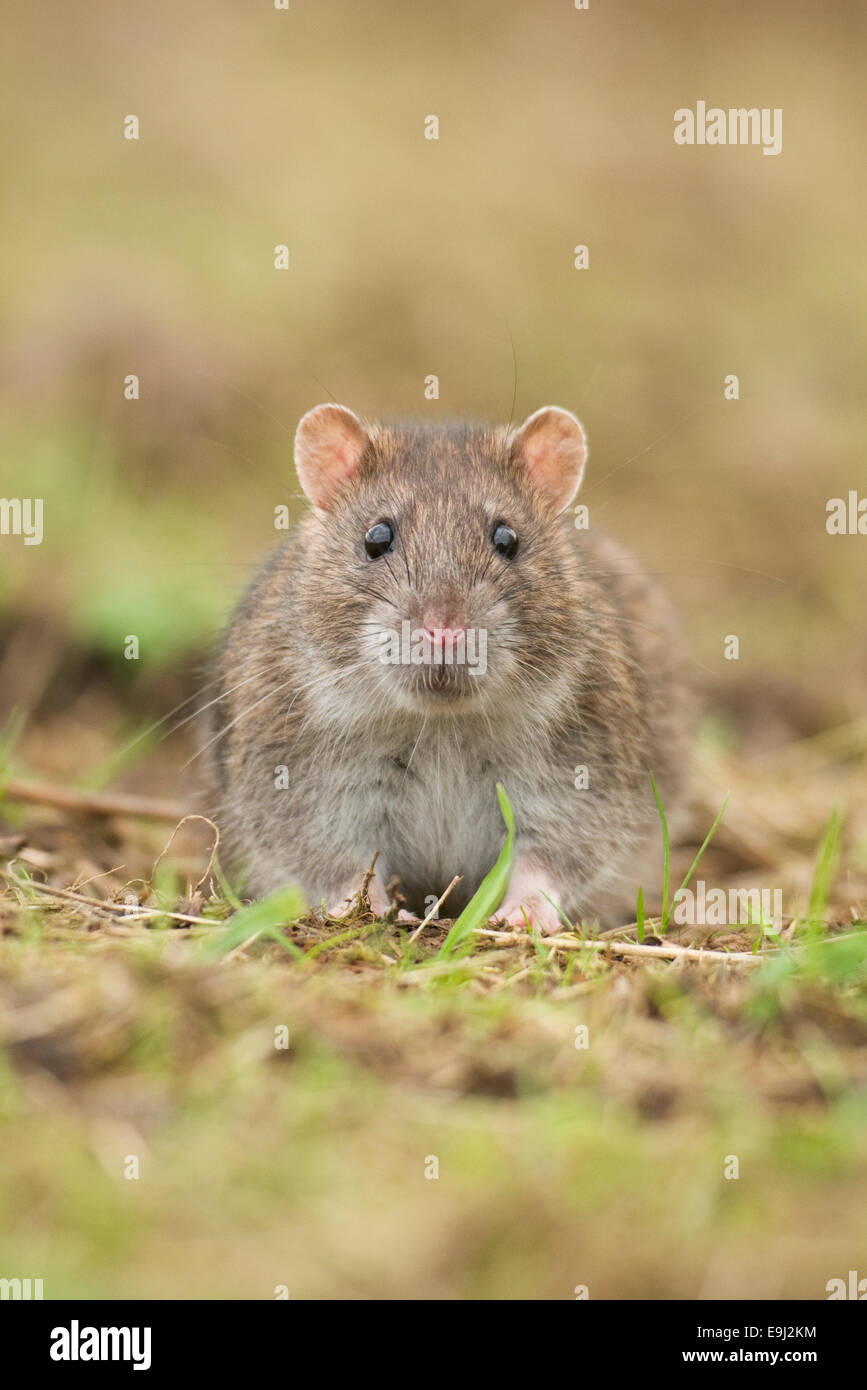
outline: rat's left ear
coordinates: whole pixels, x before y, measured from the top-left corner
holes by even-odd
[[[580,486],[587,453],[587,441],[582,425],[572,413],[559,407],[547,406],[529,416],[513,437],[511,449],[512,457],[521,461],[535,486],[550,499],[559,513],[569,504]]]

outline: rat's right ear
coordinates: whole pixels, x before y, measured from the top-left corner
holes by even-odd
[[[345,407],[335,404],[323,404],[312,409],[303,416],[296,431],[294,450],[295,465],[303,490],[313,505],[322,510],[328,510],[340,492],[356,471],[369,444],[369,438],[357,416]]]
[[[580,486],[587,454],[586,436],[580,422],[571,412],[555,406],[546,406],[530,415],[512,438],[512,456],[521,461],[532,481],[554,505],[559,513],[569,504]]]

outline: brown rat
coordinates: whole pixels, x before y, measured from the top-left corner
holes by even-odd
[[[222,817],[256,894],[296,882],[312,904],[342,912],[378,850],[370,901],[378,912],[388,907],[385,885],[396,875],[408,909],[421,916],[459,873],[446,910],[455,916],[495,861],[505,836],[495,788],[502,781],[515,810],[515,868],[499,917],[551,931],[559,925],[557,906],[571,919],[611,921],[662,856],[651,773],[670,815],[681,801],[686,735],[687,688],[668,602],[625,551],[591,527],[578,531],[570,506],[583,474],[587,443],[580,422],[568,411],[546,406],[514,431],[470,425],[364,425],[346,408],[325,404],[303,416],[295,440],[296,468],[313,510],[263,567],[232,620],[220,658],[221,693],[213,744],[223,798]]]

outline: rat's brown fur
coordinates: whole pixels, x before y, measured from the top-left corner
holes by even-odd
[[[496,857],[505,836],[494,786],[502,781],[516,811],[515,890],[522,901],[505,905],[513,919],[523,903],[541,926],[551,930],[558,920],[544,893],[571,917],[612,917],[658,855],[659,829],[650,781],[653,772],[668,813],[676,812],[683,790],[688,698],[668,601],[619,546],[593,529],[579,531],[534,484],[512,436],[500,428],[411,426],[369,428],[357,468],[328,511],[314,511],[263,567],[232,621],[219,662],[223,688],[214,742],[223,797],[222,818],[259,894],[291,881],[300,884],[312,904],[341,902],[379,850],[373,904],[385,907],[384,884],[396,873],[409,908],[420,914],[457,873],[464,877],[449,899],[448,912],[460,910]],[[488,633],[488,670],[477,677],[455,670],[449,699],[431,687],[430,669],[383,665],[372,642],[382,628],[421,623],[432,605],[439,611],[459,609],[466,624]],[[396,523],[395,550],[372,562],[362,547],[366,529],[384,517]],[[515,528],[521,543],[513,561],[493,552],[490,530],[500,520]],[[589,787],[575,790],[576,768],[588,768]]]

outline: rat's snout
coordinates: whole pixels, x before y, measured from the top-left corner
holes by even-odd
[[[445,618],[426,616],[422,622],[422,633],[426,646],[434,654],[441,653],[447,657],[461,648],[466,641],[466,624],[453,617]]]
[[[419,625],[425,649],[425,660],[435,665],[462,661],[466,643],[467,621],[464,606],[457,594],[447,591],[436,594],[431,594],[422,602]]]
[[[418,607],[418,625],[428,658],[434,662],[452,659],[453,655],[462,647],[466,640],[467,620],[465,605],[460,596],[449,586],[437,592],[429,593],[423,597]]]
[[[479,677],[487,671],[487,632],[474,627],[473,600],[457,585],[440,583],[406,596],[406,616],[401,622],[399,643],[393,640],[385,644],[389,664],[399,663],[403,669],[394,685],[401,699],[408,693],[417,709],[421,701],[428,710],[433,705],[454,707],[457,703],[469,705],[479,692]]]

